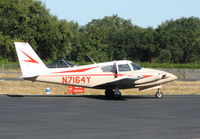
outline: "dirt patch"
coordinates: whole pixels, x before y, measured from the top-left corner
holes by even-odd
[[[51,94],[54,95],[65,95],[63,94],[71,95],[67,93],[67,91],[68,87],[65,85],[54,84],[37,82],[23,81],[0,81],[0,94],[25,94],[38,95],[42,95],[46,94],[45,91],[46,88],[51,88]],[[163,89],[162,90],[165,94],[169,95],[184,94],[200,94],[200,81],[173,81],[175,82],[168,83],[163,85]],[[121,90],[122,94],[126,95],[130,94],[135,95],[148,95],[146,94],[154,95],[156,90],[142,91],[139,92],[138,89],[124,89],[126,90]],[[104,90],[90,89],[85,88],[85,94],[91,95],[95,95],[104,94]]]

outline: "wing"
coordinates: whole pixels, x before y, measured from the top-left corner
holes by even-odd
[[[121,89],[125,89],[137,87],[135,88],[143,88],[145,83],[148,83],[156,81],[162,78],[162,76],[161,75],[153,76],[149,75],[145,76],[144,75],[140,76],[137,75],[133,76],[125,76],[118,78],[115,79],[109,82],[104,83],[96,85],[96,86],[93,87],[98,89],[111,88],[115,88],[116,86],[120,88]],[[154,85],[150,85],[148,86],[152,86]]]
[[[140,86],[139,91],[144,91],[144,90],[148,91],[146,90],[157,89],[162,89],[162,85],[157,85],[153,86],[141,87]]]
[[[126,76],[124,76],[120,78],[117,78],[109,82],[104,83],[93,86],[93,87],[98,89],[111,88],[115,88],[117,86],[122,89],[129,88],[135,87],[134,86],[134,82],[142,77],[140,76],[134,76],[130,77]]]

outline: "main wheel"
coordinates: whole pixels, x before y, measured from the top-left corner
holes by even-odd
[[[114,96],[114,92],[113,89],[106,89],[105,92],[105,96],[108,97],[113,97]]]
[[[114,96],[116,98],[121,98],[121,92],[120,91],[118,92],[116,93],[115,91]]]
[[[155,97],[161,99],[159,98],[163,98],[163,93],[159,90],[158,90],[155,95]]]

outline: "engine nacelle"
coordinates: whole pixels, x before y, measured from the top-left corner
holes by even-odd
[[[158,76],[153,76],[139,79],[134,82],[136,85],[140,84],[144,84],[156,81],[162,79],[162,76],[164,75],[156,75]]]

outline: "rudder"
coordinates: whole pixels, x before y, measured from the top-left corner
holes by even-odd
[[[23,77],[32,77],[40,75],[48,71],[46,70],[48,69],[39,57],[32,48],[29,44],[30,43],[24,42],[14,42],[17,53],[18,58]]]

